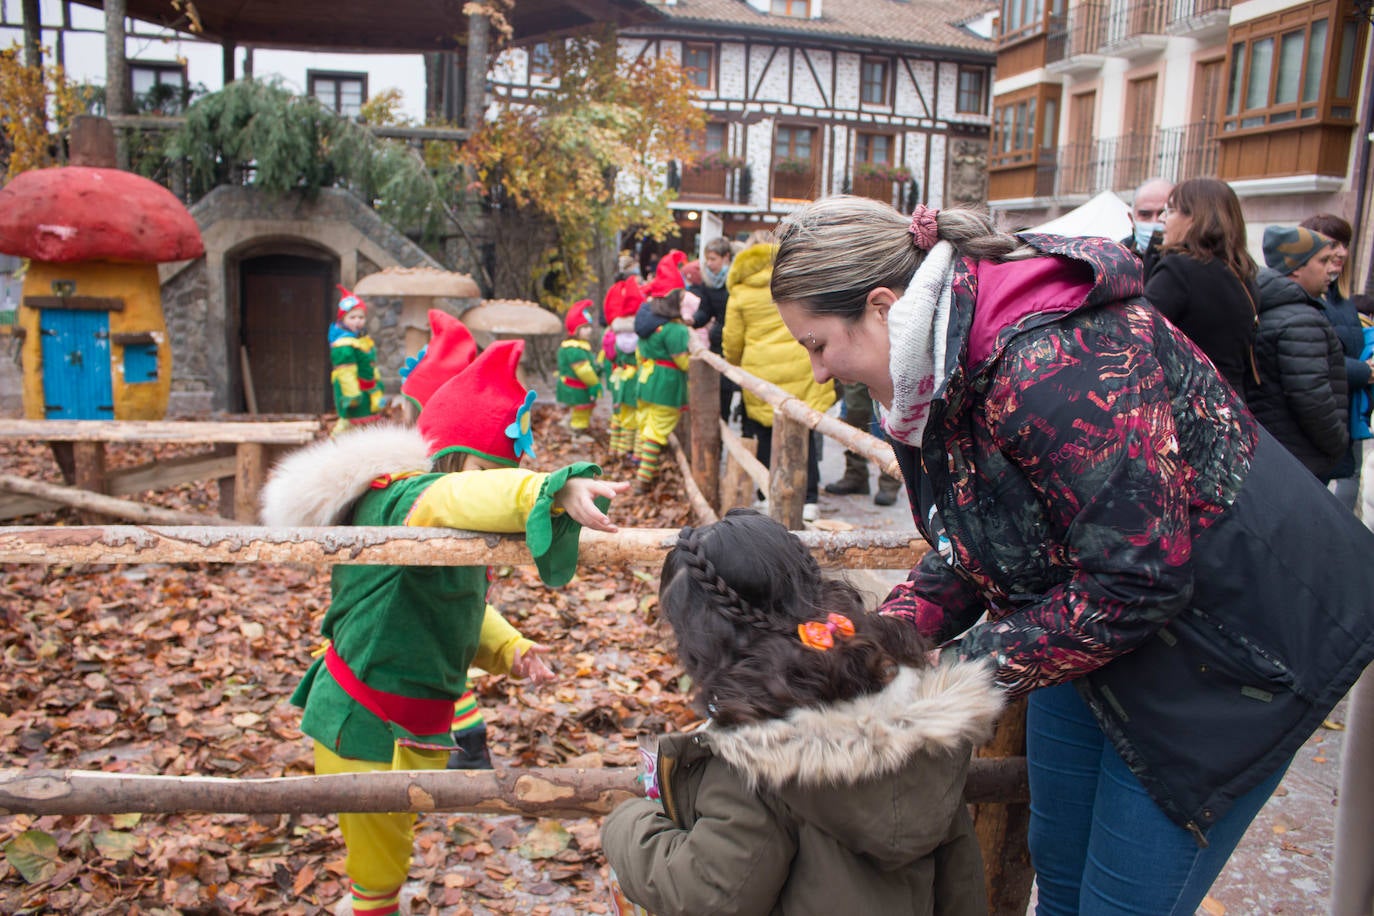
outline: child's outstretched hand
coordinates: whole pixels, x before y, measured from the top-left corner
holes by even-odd
[[[629,481],[621,482],[609,481],[590,478],[569,478],[555,497],[555,506],[564,510],[575,521],[587,528],[612,533],[619,530],[595,504],[594,499],[600,497],[611,499],[626,492],[630,486]]]
[[[549,648],[541,644],[532,643],[524,653],[517,649],[510,670],[510,675],[518,679],[527,679],[534,685],[541,685],[552,681],[555,677],[554,672],[541,657],[549,652]]]

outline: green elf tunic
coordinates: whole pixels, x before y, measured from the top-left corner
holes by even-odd
[[[623,352],[617,348],[614,360],[611,365],[610,374],[610,387],[612,403],[617,408],[624,406],[636,407],[638,402],[638,362],[635,351]]]
[[[328,647],[307,671],[290,701],[304,710],[301,730],[343,758],[391,762],[395,744],[436,749],[453,747],[449,729],[455,700],[467,690],[467,672],[478,650],[486,603],[486,567],[335,565],[331,582],[331,603],[322,624]],[[421,473],[379,478],[357,503],[351,520],[354,525],[440,526],[503,533],[524,533],[543,580],[553,586],[565,584],[575,571],[579,525],[553,506],[553,499],[571,477],[598,476],[598,467],[583,461],[547,475],[515,468],[451,473]]]
[[[374,341],[367,335],[355,336],[343,332],[331,342],[331,380],[336,411],[340,418],[348,420],[366,419],[381,413],[383,405],[383,386],[376,376],[375,362],[376,358]]]
[[[558,370],[559,376],[556,393],[557,403],[572,406],[584,406],[594,403],[599,390],[600,381],[592,361],[591,343],[577,338],[569,338],[562,341],[558,353]]]
[[[685,324],[675,320],[662,324],[650,337],[641,339],[639,346],[640,364],[637,395],[639,402],[669,407],[682,407],[687,401],[687,371],[689,359],[688,343],[690,331]]]

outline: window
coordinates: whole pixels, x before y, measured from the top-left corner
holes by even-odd
[[[775,138],[775,160],[804,160],[809,163],[813,156],[812,152],[816,129],[785,126],[778,126]]]
[[[889,104],[888,94],[889,88],[889,66],[887,60],[876,58],[866,58],[861,62],[860,81],[860,96],[862,104],[885,105]]]
[[[1049,84],[1041,84],[998,97],[994,102],[993,121],[993,142],[989,164],[990,169],[1013,167],[1036,164],[1043,158],[1053,160],[1057,145],[1058,115],[1061,87]]]
[[[778,125],[775,133],[772,169],[773,177],[773,196],[777,198],[796,199],[813,199],[817,192],[817,172],[815,160],[817,129],[809,127]]]
[[[960,66],[958,73],[956,100],[956,111],[960,113],[987,114],[986,84],[987,71],[982,68]]]
[[[895,138],[889,134],[857,133],[855,143],[855,161],[859,164],[885,165],[891,163],[893,150],[895,145]]]
[[[1222,131],[1231,132],[1263,128],[1292,122],[1353,121],[1355,109],[1353,89],[1368,26],[1348,12],[1345,4],[1331,0],[1292,8],[1245,23],[1231,30]]]
[[[712,45],[688,44],[683,47],[683,68],[686,72],[691,83],[699,88],[707,90],[713,90],[715,86],[714,59],[714,49]]]
[[[552,47],[548,42],[538,42],[531,47],[529,53],[529,74],[532,79],[548,79],[553,76],[554,66]]]
[[[187,100],[187,80],[185,66],[176,62],[128,61],[132,97],[139,111],[160,114],[179,114],[184,110]]]
[[[345,117],[356,117],[361,114],[362,106],[367,97],[367,73],[346,73],[309,70],[307,74],[308,94],[315,98],[326,108]]]
[[[771,0],[770,10],[772,14],[797,18],[810,18],[810,0]]]
[[[1002,6],[1000,20],[1001,36],[1003,40],[1014,37],[1020,37],[1041,32],[1046,28],[1044,0],[1002,0]]]
[[[705,154],[720,154],[724,152],[726,143],[726,124],[722,122],[708,122],[702,135],[701,151]]]

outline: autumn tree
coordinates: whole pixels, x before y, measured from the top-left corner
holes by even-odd
[[[23,49],[17,43],[0,52],[0,164],[6,179],[26,170],[59,164],[61,153],[61,136],[74,116],[86,110],[86,103],[77,90],[68,82],[60,66],[30,66],[25,64]]]
[[[678,62],[669,58],[622,59],[612,30],[570,39],[552,48],[552,88],[532,103],[506,103],[469,143],[464,152],[492,209],[498,235],[503,221],[527,222],[531,216],[551,228],[546,240],[525,265],[526,288],[498,290],[498,294],[537,298],[558,308],[581,296],[596,283],[610,281],[592,268],[593,255],[621,230],[633,227],[660,239],[675,229],[663,168],[669,159],[691,159],[694,135],[703,129],[706,115],[693,103],[692,90]]]

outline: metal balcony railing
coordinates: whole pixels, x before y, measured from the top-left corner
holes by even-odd
[[[1167,21],[1171,27],[1174,23],[1183,22],[1212,13],[1230,9],[1232,5],[1231,0],[1169,0],[1168,4]]]
[[[1165,20],[1166,4],[1155,0],[1131,0],[1131,2],[1112,6],[1106,13],[1105,46],[1111,48],[1128,43],[1138,38],[1165,34]]]
[[[1105,40],[1106,30],[1106,4],[1101,0],[1089,0],[1071,7],[1066,14],[1051,17],[1047,38],[1046,62],[1051,63],[1084,55],[1098,53]]]
[[[1066,197],[1095,194],[1105,190],[1130,191],[1149,178],[1161,176],[1172,181],[1216,175],[1218,160],[1217,127],[1215,122],[1204,121],[1173,128],[1162,129],[1148,135],[1128,135],[1062,145],[1048,164],[1042,151],[1040,172],[1053,176],[1053,188],[1042,196]],[[1044,191],[1044,176],[1037,174],[1037,193]]]

